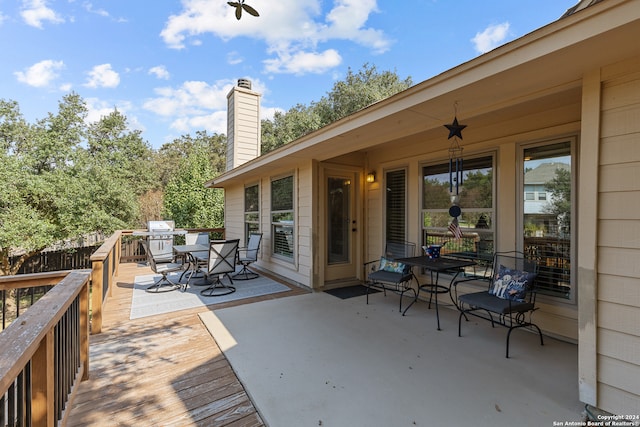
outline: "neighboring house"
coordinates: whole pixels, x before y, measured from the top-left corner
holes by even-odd
[[[570,171],[570,165],[565,163],[555,162],[541,164],[533,169],[527,170],[524,175],[524,212],[525,216],[530,215],[544,215],[549,204],[553,201],[553,197],[547,184],[556,177],[556,171],[561,170]]]
[[[447,230],[449,201],[438,192],[448,167],[449,132],[442,125],[452,123],[456,104],[459,122],[468,126],[463,131],[465,178],[474,177],[484,184],[474,188],[463,186],[461,224],[489,235],[496,250],[523,249],[532,243],[525,234],[525,171],[529,161],[567,159],[571,167],[571,201],[562,244],[553,247],[561,252],[562,263],[549,272],[549,291],[540,297],[536,321],[547,334],[577,343],[580,400],[615,414],[640,414],[640,178],[640,0],[583,1],[560,19],[540,29],[390,97],[265,155],[259,156],[259,96],[244,82],[229,94],[230,114],[239,113],[229,123],[229,170],[206,185],[225,189],[225,224],[227,236],[246,239],[249,231],[258,230],[265,234],[258,266],[315,290],[363,276],[363,262],[380,257],[386,240],[406,240],[422,245],[432,230]],[[473,218],[484,217],[489,227],[473,226]]]

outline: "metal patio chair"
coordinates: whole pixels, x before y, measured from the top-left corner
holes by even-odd
[[[172,280],[168,277],[169,274],[175,272],[182,271],[185,265],[181,263],[165,262],[157,262],[155,255],[152,250],[147,241],[142,240],[141,243],[145,251],[149,265],[154,273],[162,275],[161,278],[146,288],[146,292],[155,292],[155,293],[172,291],[183,287],[182,285]]]
[[[197,275],[201,277],[205,275],[208,262],[208,251],[196,252],[191,252],[186,255],[185,261],[187,265],[186,269],[183,275],[188,274],[188,280],[190,281],[193,277]],[[196,233],[187,233],[185,236],[185,245],[200,245],[208,247],[210,241],[208,232],[198,232]]]
[[[229,294],[235,292],[236,288],[233,285],[233,281],[230,273],[235,272],[235,265],[237,257],[239,244],[239,238],[234,240],[216,241],[212,241],[209,246],[207,278],[213,280],[207,288],[201,291],[202,296],[220,296]],[[230,283],[229,286],[221,281],[226,275]]]
[[[238,249],[238,256],[237,263],[243,266],[240,271],[233,275],[233,278],[237,280],[247,280],[257,278],[259,275],[248,268],[249,265],[257,260],[263,233],[251,233],[249,239],[247,246]]]
[[[371,288],[376,288],[382,290],[385,296],[387,290],[400,294],[399,310],[404,315],[406,312],[417,299],[417,292],[411,285],[411,281],[413,277],[412,267],[408,265],[394,261],[395,259],[413,257],[415,253],[415,244],[406,242],[386,242],[384,255],[378,260],[365,263],[365,271],[367,292],[366,293],[366,303],[369,304],[369,294]],[[413,301],[402,311],[402,300],[406,292],[413,292]]]
[[[468,322],[468,315],[489,321],[493,328],[496,324],[508,328],[506,340],[506,357],[509,358],[509,350],[510,336],[514,329],[525,328],[531,330],[539,335],[541,345],[544,345],[542,331],[532,320],[532,313],[537,310],[535,282],[538,272],[538,266],[535,260],[525,258],[523,252],[511,251],[509,252],[495,252],[491,275],[486,278],[474,279],[460,279],[454,283],[460,312],[459,316],[458,335],[461,336],[461,325],[463,316]],[[471,282],[486,286],[484,291],[464,294],[457,296],[457,285]]]

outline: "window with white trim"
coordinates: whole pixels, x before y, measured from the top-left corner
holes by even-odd
[[[527,257],[537,260],[539,271],[536,285],[538,293],[563,299],[575,301],[575,293],[573,285],[573,249],[572,222],[575,202],[573,172],[573,138],[523,147],[522,153],[523,177],[520,191],[524,193],[521,209],[522,239],[522,248]],[[526,196],[529,191],[534,191],[537,197],[530,199]]]
[[[294,204],[294,177],[292,175],[276,179],[271,181],[271,213],[272,235],[272,251],[273,255],[292,261],[294,254],[294,229],[295,225]]]
[[[385,172],[386,204],[386,242],[401,242],[406,241],[407,230],[406,223],[406,195],[407,191],[406,186],[406,169],[399,169]]]
[[[444,163],[425,165],[422,170],[422,213],[423,245],[444,244],[441,254],[454,253],[481,258],[491,259],[494,250],[495,230],[494,166],[494,160],[493,155],[480,157],[464,159],[463,185],[460,189],[458,205],[461,209],[461,214],[458,218],[459,226],[462,232],[462,238],[456,239],[448,228],[453,219],[449,213],[449,209],[452,204],[452,197],[449,191],[450,185],[449,163]]]
[[[247,242],[251,233],[258,233],[260,229],[259,216],[259,188],[258,184],[245,187],[244,198],[244,212],[245,234],[245,238]]]

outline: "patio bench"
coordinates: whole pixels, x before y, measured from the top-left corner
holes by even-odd
[[[535,279],[537,275],[537,263],[532,260],[526,259],[521,252],[495,252],[491,275],[481,278],[465,278],[455,281],[453,285],[459,311],[458,333],[461,337],[461,329],[462,317],[468,322],[470,315],[490,322],[493,328],[496,324],[508,328],[506,340],[506,357],[509,358],[509,348],[510,336],[514,329],[526,328],[538,333],[541,345],[544,345],[541,329],[532,320],[532,314],[537,308],[535,304],[536,297],[535,284]],[[472,283],[484,286],[487,290],[458,295],[458,286],[464,283],[468,284]]]

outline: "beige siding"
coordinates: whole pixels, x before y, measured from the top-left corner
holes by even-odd
[[[304,284],[311,287],[317,287],[322,285],[315,283],[310,283],[310,279],[313,277],[312,270],[312,244],[313,210],[313,198],[315,197],[312,166],[308,164],[300,167],[298,171],[297,182],[297,196],[298,205],[296,209],[297,253],[297,271],[300,276],[304,278]]]
[[[366,252],[363,257],[367,261],[378,259],[381,255],[383,250],[382,243],[383,238],[382,236],[383,204],[381,188],[382,172],[380,169],[376,174],[376,182],[372,183],[366,185],[365,193],[367,198],[366,205],[366,215],[365,219],[366,225]]]
[[[244,225],[243,221],[244,213],[244,187],[238,186],[225,189],[225,232],[226,238],[241,238],[241,246],[243,246],[244,238]]]
[[[259,183],[260,193],[260,229],[263,234],[260,257],[257,265],[282,276],[290,280],[308,287],[316,287],[321,285],[312,282],[313,260],[313,233],[314,215],[313,201],[316,196],[311,190],[314,186],[313,179],[313,167],[311,162],[303,162],[297,170],[285,169],[273,169],[270,176],[263,177]],[[270,187],[271,179],[284,176],[289,174],[294,174],[297,196],[297,204],[295,208],[295,219],[296,227],[294,239],[294,258],[293,262],[277,258],[272,256],[271,216],[270,212],[271,202]],[[228,238],[244,238],[244,186],[256,184],[254,180],[241,186],[228,187],[226,191],[225,212],[225,224]]]
[[[233,169],[235,160],[235,156],[234,145],[233,141],[235,140],[235,114],[232,112],[235,112],[235,97],[230,95],[228,98],[227,123],[227,139],[226,162],[226,171]]]
[[[600,199],[598,210],[598,350],[598,406],[610,412],[627,414],[640,413],[640,306],[640,143],[640,63],[636,60],[622,65],[618,64],[602,71],[603,75],[612,77],[603,81],[601,127],[600,183],[599,187]]]
[[[259,102],[260,98],[259,94],[242,88],[236,87],[230,93],[228,97],[227,132],[228,145],[227,148],[227,171],[257,157],[260,155],[260,123],[259,110],[260,106]]]

